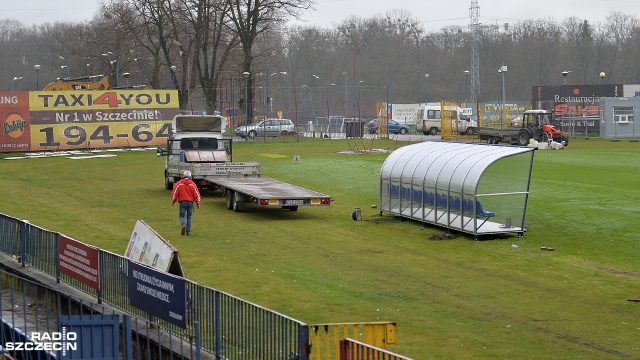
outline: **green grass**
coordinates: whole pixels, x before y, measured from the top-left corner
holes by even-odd
[[[244,214],[228,211],[219,192],[204,191],[202,208],[196,211],[191,237],[179,236],[178,207],[171,207],[169,192],[163,189],[164,158],[157,158],[154,152],[123,152],[112,158],[73,160],[62,158],[0,160],[1,212],[122,255],[137,219],[143,220],[178,248],[188,279],[219,289],[308,323],[383,321],[398,322],[399,353],[417,359],[599,359],[640,358],[640,305],[627,299],[640,297],[640,221],[640,147],[638,143],[574,139],[567,150],[536,151],[524,238],[504,236],[479,242],[462,233],[452,240],[435,241],[430,238],[447,230],[395,219],[369,206],[378,203],[379,172],[387,154],[347,155],[337,153],[352,148],[354,143],[341,140],[313,140],[297,142],[241,142],[234,144],[234,161],[261,161],[263,175],[329,194],[334,200],[330,207],[302,208],[297,212],[248,206]],[[397,149],[402,143],[380,141],[368,146]],[[352,209],[361,207],[364,221],[351,220]],[[303,159],[298,165],[291,160],[296,153]],[[555,247],[555,251],[540,251],[541,246]]]

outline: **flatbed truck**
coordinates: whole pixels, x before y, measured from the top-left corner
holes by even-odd
[[[299,206],[326,206],[331,204],[331,196],[267,177],[261,177],[261,166],[259,162],[244,162],[236,163],[232,161],[232,139],[223,136],[222,131],[225,127],[225,117],[216,115],[177,115],[172,122],[172,134],[168,140],[165,170],[165,188],[170,191],[187,169],[191,172],[193,181],[201,188],[207,188],[213,190],[221,190],[226,199],[227,208],[236,212],[243,211],[247,202],[259,206],[280,207],[296,212]]]
[[[261,206],[278,206],[291,211],[297,211],[299,206],[307,206],[330,205],[331,201],[330,196],[311,190],[300,187],[271,178],[267,177],[245,177],[241,178],[233,177],[209,177],[209,181],[219,186],[225,196],[227,209],[235,211],[243,211],[246,203],[252,203]]]

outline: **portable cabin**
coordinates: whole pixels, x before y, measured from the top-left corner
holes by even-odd
[[[380,214],[385,211],[395,215],[446,228],[472,234],[477,238],[481,235],[507,233],[516,233],[520,238],[525,231],[525,221],[533,162],[534,148],[443,142],[423,142],[402,147],[391,153],[385,161],[380,172]]]

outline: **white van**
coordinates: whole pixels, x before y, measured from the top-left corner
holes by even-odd
[[[423,105],[418,112],[416,127],[417,132],[421,132],[426,135],[437,135],[441,130],[441,125],[443,120],[450,120],[451,122],[452,129],[462,134],[472,135],[477,132],[477,123],[468,116],[463,114],[463,109],[459,107],[445,106],[443,110],[441,105]]]

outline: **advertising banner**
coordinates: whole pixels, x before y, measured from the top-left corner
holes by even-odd
[[[416,124],[418,117],[418,113],[421,108],[421,104],[395,104],[394,102],[391,106],[392,119],[402,124]]]
[[[180,271],[175,272],[172,268],[172,264],[177,256],[178,252],[170,243],[163,238],[143,221],[138,220],[135,226],[125,253],[126,258],[145,264],[166,272],[171,272],[180,276],[185,275]]]
[[[96,290],[100,290],[99,265],[99,249],[85,244],[69,238],[61,234],[58,234],[58,268],[60,272],[69,276]]]
[[[571,115],[597,115],[599,110],[600,98],[605,97],[615,97],[622,96],[623,87],[619,84],[603,84],[599,85],[572,85],[550,86],[533,86],[533,108],[538,109],[555,110],[556,116]]]
[[[184,328],[186,327],[186,311],[185,282],[184,278],[179,277],[164,273],[150,267],[137,263],[133,261],[129,261],[127,265],[128,273],[128,289],[130,305],[147,312],[152,315]]]
[[[29,105],[29,100],[28,93],[24,92],[0,92],[0,122],[2,125],[2,131],[0,134],[0,152],[11,152],[28,151],[30,143],[30,128]]]
[[[2,118],[4,130],[1,140],[0,151],[22,151],[61,150],[93,148],[156,146],[164,144],[170,133],[172,117],[180,113],[177,90],[74,90],[72,91],[44,91],[0,93],[0,114]]]

